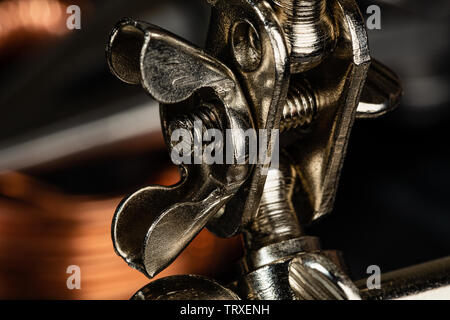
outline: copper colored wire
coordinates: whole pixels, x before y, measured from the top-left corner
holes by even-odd
[[[121,197],[105,199],[106,198],[67,195],[56,189],[26,176],[16,173],[9,173],[0,176],[0,299],[127,299],[139,289],[150,281],[141,273],[127,266],[125,262],[115,254],[110,235],[112,215]],[[217,238],[205,230],[198,236],[170,267],[162,272],[157,278],[173,274],[196,274],[213,275],[221,271],[240,255],[240,239],[236,238],[226,240]],[[68,289],[66,282],[69,275],[66,271],[69,265],[78,265],[81,271],[81,289]],[[159,180],[152,183],[170,185],[178,180],[177,172],[169,168]]]

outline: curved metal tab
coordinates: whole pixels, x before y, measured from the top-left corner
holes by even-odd
[[[150,95],[162,103],[161,108],[163,132],[170,152],[174,149],[171,139],[171,132],[183,123],[180,118],[199,112],[199,106],[209,106],[207,112],[211,115],[210,120],[223,131],[227,129],[240,129],[244,131],[253,127],[251,115],[239,85],[231,71],[223,64],[179,38],[151,24],[125,19],[117,24],[112,33],[107,49],[108,62],[112,71],[119,79],[132,84],[140,83]],[[112,236],[116,252],[132,267],[141,271],[151,278],[170,264],[205,225],[210,218],[232,197],[247,178],[252,166],[247,164],[225,165],[187,164],[181,163],[182,180],[172,187],[152,186],[140,190],[125,199],[116,210],[112,226]],[[234,130],[229,142],[235,155],[240,152],[243,139],[238,130]]]
[[[357,110],[357,119],[376,118],[385,114],[395,109],[399,105],[403,92],[400,80],[394,72],[377,60],[372,60],[367,76],[364,88],[363,88]]]

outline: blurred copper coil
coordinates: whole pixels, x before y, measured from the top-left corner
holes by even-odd
[[[0,38],[9,36],[13,33],[19,31],[28,30],[59,34],[66,32],[63,27],[64,27],[66,8],[68,6],[57,0],[7,0],[0,3]]]
[[[139,272],[128,267],[124,261],[115,254],[111,240],[110,231],[112,215],[121,198],[107,198],[66,195],[55,188],[18,173],[8,173],[0,176],[0,299],[128,299],[135,292],[150,281]],[[172,265],[157,277],[162,277],[174,274],[195,274],[212,275],[223,272],[240,254],[240,238],[235,238],[226,240],[217,238],[205,230],[197,237]],[[78,265],[81,270],[81,289],[68,289],[66,282],[69,275],[66,271],[69,265]],[[179,180],[176,169],[168,169],[153,183],[169,185]]]

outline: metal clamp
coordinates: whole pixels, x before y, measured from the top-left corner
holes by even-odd
[[[359,292],[339,266],[338,261],[332,262],[326,252],[320,250],[317,239],[304,235],[301,227],[331,212],[351,129],[356,118],[373,118],[392,110],[398,104],[402,91],[399,81],[393,72],[370,58],[364,21],[354,0],[211,0],[212,14],[205,52],[153,25],[126,19],[118,23],[111,35],[107,49],[109,66],[114,74],[125,82],[142,85],[149,94],[160,102],[162,126],[169,152],[178,152],[169,137],[179,128],[193,130],[192,138],[213,128],[221,130],[237,129],[228,143],[236,154],[246,142],[245,136],[238,133],[248,129],[265,130],[267,140],[258,146],[269,152],[255,165],[248,161],[242,164],[179,164],[183,179],[173,187],[152,186],[142,189],[124,200],[118,207],[113,222],[112,234],[116,252],[133,267],[152,277],[167,267],[204,226],[223,238],[243,232],[246,245],[246,254],[241,263],[233,288],[242,297],[250,299],[359,299]],[[149,298],[162,297],[174,281],[150,284],[139,297]],[[186,277],[179,283],[196,289],[210,288],[211,284]],[[270,168],[278,143],[278,131],[282,155],[279,168]],[[223,289],[216,287],[210,298],[223,296]],[[198,128],[194,124],[198,120],[202,125]]]

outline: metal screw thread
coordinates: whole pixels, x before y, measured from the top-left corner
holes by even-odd
[[[181,115],[170,122],[169,127],[171,132],[177,129],[183,128],[191,131],[195,128],[195,123],[199,121],[202,125],[201,129],[204,131],[215,128],[220,128],[219,121],[218,117],[212,110],[210,106],[206,105],[201,105],[192,112]]]
[[[280,124],[280,131],[282,132],[300,126],[309,125],[314,119],[317,113],[318,106],[317,105],[314,91],[306,81],[292,81],[289,89],[285,105],[284,105],[282,117]]]
[[[320,63],[334,48],[336,41],[335,27],[332,18],[327,9],[326,0],[272,0],[273,5],[275,10],[284,30],[286,39],[291,52],[291,73],[300,73],[311,69]]]
[[[190,135],[191,141],[192,143],[196,137],[203,137],[204,133],[209,129],[215,129],[222,130],[218,116],[212,111],[212,106],[206,105],[201,105],[192,112],[181,115],[170,122],[168,128],[170,137],[176,129],[185,129]],[[184,141],[180,142],[183,143],[190,144],[185,146],[184,151],[192,147],[190,141]],[[201,123],[201,126],[196,125],[197,121]],[[221,146],[216,146],[219,148]]]
[[[250,224],[245,233],[247,247],[251,249],[256,249],[271,244],[294,238],[300,237],[303,233],[298,221],[291,199],[293,192],[296,175],[294,168],[281,162],[279,168],[271,168],[268,173],[261,200],[258,213],[254,221]]]

